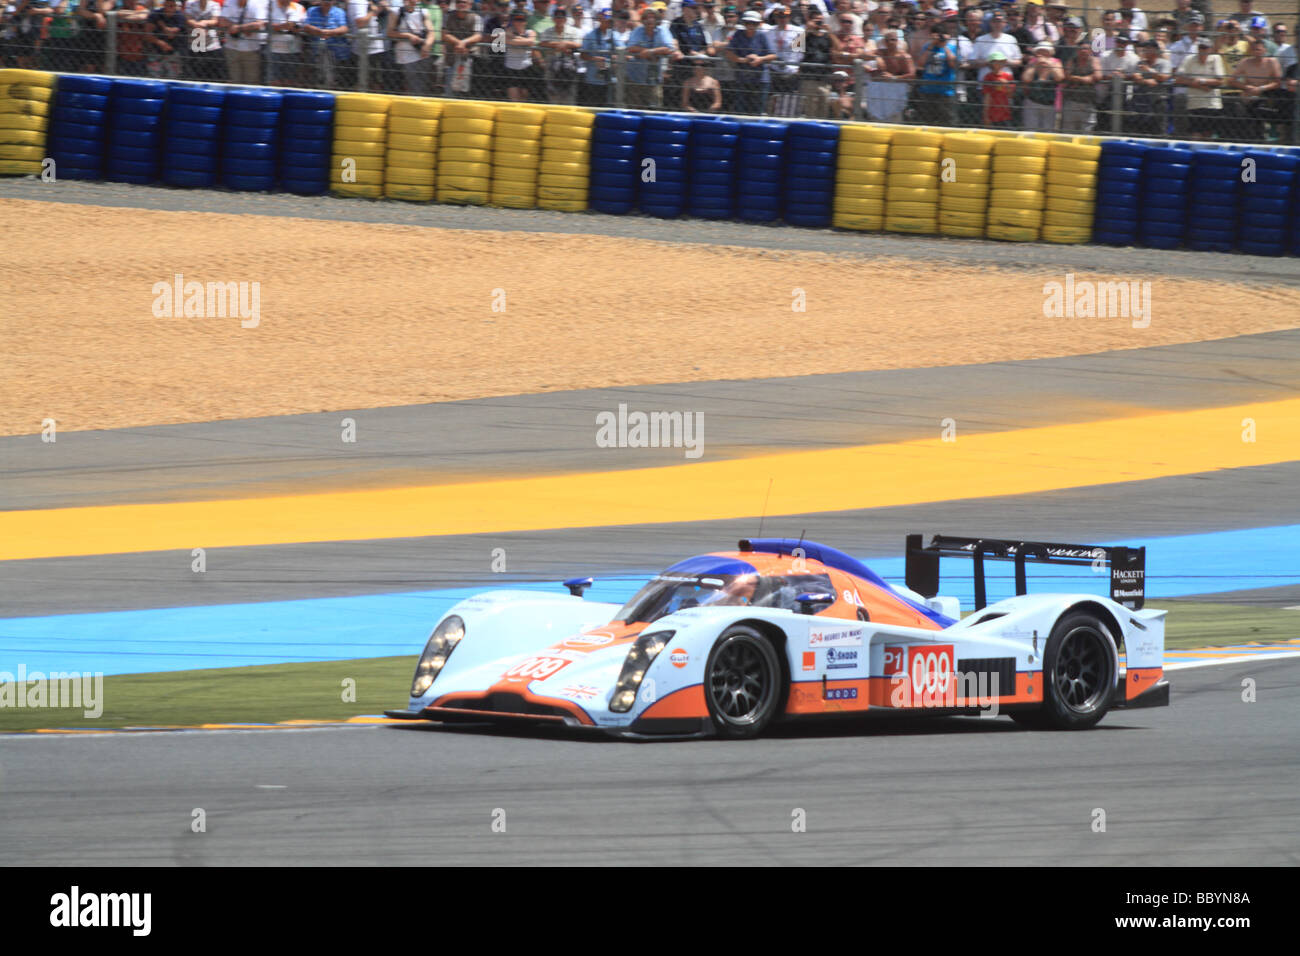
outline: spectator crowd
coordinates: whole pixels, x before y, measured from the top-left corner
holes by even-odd
[[[1113,132],[1185,138],[1293,142],[1297,55],[1288,26],[1253,9],[1252,0],[1234,0],[1237,10],[1216,16],[1207,0],[1174,0],[1175,9],[1145,12],[1132,0],[1103,11],[1035,0],[812,0],[808,2],[685,0],[221,0],[1,0],[0,66],[280,85],[636,108],[1077,132]]]

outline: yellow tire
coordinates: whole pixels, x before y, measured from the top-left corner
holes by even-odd
[[[1015,157],[1046,158],[1050,145],[1046,140],[1015,136],[1006,136],[996,139],[993,152],[996,157]]]
[[[561,130],[567,128],[582,130],[589,130],[594,126],[595,114],[584,110],[568,109],[552,109],[547,111],[543,126],[547,135],[554,133],[559,135]],[[566,133],[562,135],[577,135]]]
[[[954,197],[978,199],[986,198],[989,192],[988,184],[964,183],[959,182],[955,183],[943,183],[940,190],[941,202],[945,202],[950,198]]]
[[[375,111],[371,112],[351,111],[335,111],[334,120],[334,127],[336,131],[342,128],[362,127],[367,128],[387,129],[389,120],[387,113]]]
[[[1048,154],[1051,161],[1055,162],[1062,160],[1096,163],[1100,159],[1101,149],[1099,145],[1072,143],[1058,141],[1051,144]]]
[[[539,143],[542,138],[542,128],[540,124],[531,126],[514,123],[509,123],[498,120],[493,131],[494,139],[499,142],[504,140],[534,144]]]
[[[473,162],[443,161],[440,156],[438,167],[439,172],[448,177],[463,177],[488,182],[491,178],[492,168],[487,162]]]
[[[1092,217],[1095,209],[1095,204],[1093,200],[1070,200],[1056,199],[1050,196],[1046,200],[1046,210],[1067,214]]]
[[[991,153],[995,140],[992,136],[973,133],[952,133],[944,136],[942,146],[944,152],[969,155],[987,155]]]
[[[432,187],[436,181],[436,172],[431,169],[420,169],[408,167],[390,167],[385,170],[385,182],[419,186],[425,186]]]
[[[1049,182],[1046,187],[1046,193],[1049,203],[1054,200],[1080,201],[1092,203],[1095,199],[1096,187],[1079,187],[1071,185],[1062,185]]]
[[[382,170],[356,174],[354,179],[345,179],[333,172],[330,178],[331,188],[356,185],[368,187],[372,186],[382,187],[384,179]]]
[[[939,184],[935,178],[924,174],[900,173],[889,172],[887,180],[887,184],[892,188],[917,188],[929,191],[937,189]]]
[[[884,226],[884,220],[882,216],[861,215],[846,213],[837,213],[832,216],[832,227],[860,231],[882,231]]]
[[[837,200],[841,198],[852,199],[864,199],[884,201],[885,197],[885,189],[883,185],[875,184],[861,184],[838,182],[835,188],[835,196]]]
[[[492,160],[494,167],[506,168],[536,172],[540,166],[540,157],[536,155],[523,155],[495,153]]]
[[[556,187],[565,187],[586,190],[589,181],[587,175],[572,175],[568,176],[552,174],[538,175],[538,184],[544,183],[549,186]]]
[[[941,168],[940,161],[898,161],[895,157],[891,157],[888,169],[891,174],[900,173],[918,175],[932,175],[937,183]]]
[[[855,171],[853,178],[848,180],[842,175],[836,175],[836,185],[860,185],[876,187],[883,187],[888,180],[886,171]]]
[[[1096,177],[1075,176],[1058,178],[1049,173],[1045,179],[1045,183],[1049,187],[1053,185],[1060,186],[1066,186],[1089,191],[1095,191],[1096,183]]]
[[[1050,242],[1064,244],[1080,244],[1092,242],[1092,228],[1084,228],[1044,225],[1041,231],[1041,239]]]
[[[545,120],[547,110],[535,107],[504,105],[498,108],[495,117],[495,122],[534,127],[541,127]]]
[[[435,135],[439,132],[440,120],[397,115],[389,118],[388,129],[390,133],[423,136]]]
[[[381,137],[375,140],[345,139],[336,138],[333,143],[333,151],[334,155],[372,156],[382,156],[386,151],[386,139]]]
[[[999,173],[995,172],[991,178],[990,185],[994,190],[1021,190],[1039,192],[1043,192],[1045,187],[1045,177],[1041,175],[1034,175],[1022,173]]]
[[[47,136],[46,131],[21,130],[13,129],[0,129],[0,144],[5,144],[31,146],[44,146]]]
[[[48,126],[48,121],[46,117],[28,115],[16,113],[0,113],[0,129],[12,129],[44,132]]]
[[[898,186],[888,186],[886,193],[886,197],[889,202],[911,202],[937,204],[940,196],[937,186],[921,188]]]
[[[489,198],[488,193],[484,190],[465,190],[439,187],[437,193],[437,201],[441,203],[478,205],[487,205]]]
[[[573,212],[581,212],[587,210],[589,204],[584,200],[570,200],[544,199],[539,196],[537,207],[554,211]]]
[[[26,84],[11,84],[7,86],[0,86],[0,99],[7,98],[20,101],[35,102],[52,106],[54,99],[54,89],[50,87],[43,87]]]
[[[382,197],[384,187],[380,185],[367,185],[358,183],[346,184],[331,182],[330,191],[336,195],[355,198],[369,198],[376,199]]]
[[[538,174],[536,168],[524,169],[512,167],[494,166],[492,172],[492,183],[508,183],[536,185]]]
[[[958,212],[945,210],[941,207],[938,217],[940,225],[952,225],[966,228],[973,227],[983,229],[987,222],[987,216],[982,213]]]
[[[489,150],[492,148],[492,137],[489,135],[451,131],[445,126],[441,129],[440,146],[444,148],[448,147]]]
[[[429,202],[433,200],[435,195],[435,190],[433,186],[422,186],[394,183],[387,183],[384,187],[384,196],[388,198],[408,201]]]
[[[581,137],[550,135],[542,136],[541,144],[543,151],[589,151],[591,147],[591,137]]]
[[[887,200],[886,213],[890,218],[904,218],[933,219],[937,216],[939,206],[935,203],[919,202],[912,202]]]
[[[589,173],[589,167],[587,163],[557,161],[551,160],[543,160],[539,166],[539,172],[546,174],[553,174],[565,176],[579,176],[586,177]]]
[[[417,135],[397,133],[388,135],[387,144],[389,150],[400,150],[434,154],[437,150],[438,142],[438,137],[434,135]]]
[[[586,202],[588,195],[588,191],[586,187],[579,188],[551,185],[545,182],[539,182],[538,189],[539,200],[558,201],[577,201]]]
[[[883,216],[886,209],[886,204],[884,200],[870,199],[835,198],[833,208],[835,214],[841,214],[845,213],[858,215]]]
[[[0,113],[10,113],[31,116],[48,117],[51,111],[51,104],[34,100],[22,99],[16,99],[0,96]]]
[[[1039,192],[1020,190],[995,190],[990,191],[989,204],[1007,208],[1042,210],[1045,206],[1045,196]]]
[[[983,238],[985,233],[985,228],[979,225],[973,226],[961,226],[950,224],[940,223],[938,229],[939,234],[953,237],[972,238]]]
[[[536,208],[537,200],[535,193],[529,194],[517,194],[493,192],[490,196],[489,204],[500,207],[525,209]]]
[[[951,169],[961,174],[969,171],[973,172],[992,173],[992,156],[987,154],[950,154],[945,152],[941,159],[940,166],[941,170]]]
[[[389,97],[381,95],[350,92],[340,92],[335,95],[335,102],[336,118],[339,112],[367,112],[387,114],[391,104]]]
[[[844,124],[840,130],[840,143],[859,143],[883,145],[888,145],[894,137],[895,132],[894,128],[861,124]]]
[[[941,151],[939,146],[901,146],[893,145],[890,151],[889,158],[892,165],[902,163],[933,163],[937,165],[940,159]]]
[[[942,211],[966,212],[984,214],[988,206],[987,199],[964,198],[958,197],[943,197],[940,207]]]
[[[939,133],[908,129],[895,130],[891,143],[895,147],[912,147],[937,148],[943,145],[944,135]]]
[[[857,164],[850,168],[841,167],[837,169],[836,178],[837,182],[864,183],[872,183],[877,181],[875,177],[886,172],[888,167],[885,160],[863,162],[873,162],[873,165]]]
[[[988,212],[988,222],[993,225],[1037,228],[1042,225],[1044,214],[1041,210],[1033,209],[1024,209],[990,205]]]
[[[351,168],[359,170],[382,170],[386,164],[386,158],[383,154],[370,156],[351,155],[347,153],[334,152],[331,167],[336,170],[342,170],[344,161],[351,161]]]
[[[0,146],[0,158],[11,160],[30,161],[41,161],[47,156],[44,146],[4,144]]]
[[[1021,156],[1012,155],[1008,156],[994,156],[993,169],[994,173],[1043,175],[1046,171],[1047,160],[1043,157]]]
[[[389,110],[390,117],[404,117],[437,120],[443,113],[443,102],[438,100],[407,97],[398,97],[392,100]]]
[[[539,143],[520,143],[517,139],[508,141],[500,141],[494,144],[493,151],[494,156],[517,156],[530,158],[535,162],[541,162],[542,151]]]
[[[937,221],[932,218],[925,218],[898,217],[891,214],[885,218],[884,226],[885,231],[916,234],[935,234],[937,230]]]
[[[1047,172],[1054,180],[1072,178],[1076,176],[1095,177],[1098,170],[1098,163],[1090,160],[1065,159],[1053,157],[1048,159]]]
[[[449,118],[491,121],[495,117],[498,107],[494,104],[464,101],[448,101],[444,103],[442,117]]]
[[[940,176],[940,186],[963,185],[981,186],[986,188],[990,185],[992,178],[991,172],[986,169],[967,169],[959,167],[952,170],[947,178]]]
[[[438,156],[440,163],[452,162],[459,163],[480,163],[487,164],[492,161],[493,155],[491,151],[486,149],[474,149],[454,147],[449,147],[444,143],[440,148]]]
[[[841,160],[845,157],[851,157],[855,159],[887,159],[890,147],[888,143],[860,142],[842,140],[839,145],[838,154]]]
[[[451,133],[481,136],[491,136],[494,130],[494,121],[490,119],[476,119],[455,117],[446,111],[440,121],[443,133]]]
[[[47,88],[52,88],[56,85],[57,74],[48,72],[24,69],[9,68],[0,70],[0,87],[14,84]]]
[[[1044,212],[1042,221],[1044,225],[1049,225],[1074,228],[1091,229],[1093,218],[1091,212],[1085,214],[1048,209]]]
[[[387,166],[399,166],[422,169],[433,168],[435,157],[430,153],[422,151],[408,151],[389,148],[385,156]]]
[[[15,160],[0,159],[0,175],[30,175],[42,173],[42,164],[38,162]]]

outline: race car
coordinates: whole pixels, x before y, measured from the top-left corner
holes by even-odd
[[[1081,729],[1093,726],[1112,708],[1167,705],[1170,686],[1163,676],[1165,611],[1144,609],[1145,549],[991,539],[907,536],[904,586],[890,584],[854,557],[825,545],[790,538],[742,539],[736,549],[687,558],[650,579],[623,607],[583,599],[592,578],[566,580],[567,593],[491,590],[459,602],[437,623],[417,663],[407,710],[386,712],[389,717],[447,722],[523,722],[559,724],[625,736],[674,735],[758,736],[775,721],[850,715],[1008,715],[1020,723],[1040,728]],[[1110,597],[1082,593],[1027,595],[1026,564],[1087,565],[1110,574]],[[974,561],[975,610],[961,618],[957,599],[938,595],[940,558],[966,556]],[[1016,596],[986,606],[985,559],[1015,562]]]

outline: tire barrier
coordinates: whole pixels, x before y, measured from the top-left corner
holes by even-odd
[[[438,143],[443,102],[434,99],[394,97],[389,108],[386,161],[384,176],[384,194],[387,198],[419,202],[431,202],[435,196]]]
[[[934,234],[938,233],[939,187],[942,134],[925,130],[904,129],[896,131],[891,142],[886,183],[886,214],[884,227],[886,231],[915,234]]]
[[[672,115],[645,115],[641,124],[638,163],[640,181],[639,190],[639,207],[641,212],[661,218],[675,218],[685,213],[687,202],[688,160],[690,148],[691,119]]]
[[[593,126],[590,168],[589,205],[593,210],[615,214],[626,214],[636,207],[640,177],[638,146],[643,116],[622,111],[609,111],[597,115]]]
[[[175,84],[167,87],[166,121],[162,144],[162,181],[169,185],[181,187],[211,187],[218,184],[223,141],[223,118],[227,89],[219,86],[191,86]]]
[[[1179,248],[1183,243],[1186,229],[1189,181],[1193,151],[1188,148],[1163,146],[1150,148],[1145,157],[1142,197],[1140,209],[1139,237],[1142,245],[1152,248],[1167,249]]]
[[[1049,140],[1025,136],[1001,136],[994,143],[986,237],[1011,241],[1037,241],[1040,237],[1046,199],[1046,171]]]
[[[275,189],[279,163],[280,113],[283,103],[283,94],[277,91],[254,88],[232,88],[227,91],[225,103],[222,155],[222,182],[228,188],[243,191],[271,191]]]
[[[109,119],[109,104],[113,81],[106,77],[74,75],[58,77],[53,108],[51,113],[47,149],[55,164],[55,178],[79,180],[98,180],[104,177]],[[0,144],[6,140],[0,131]],[[4,149],[0,145],[0,158]]]
[[[943,136],[940,159],[938,227],[939,234],[956,237],[983,238],[987,229],[989,194],[991,187],[994,137],[972,133],[950,133]]]
[[[547,111],[537,107],[503,106],[497,109],[492,138],[491,205],[513,208],[536,208],[538,195],[538,178],[541,164],[543,123]]]
[[[167,85],[159,81],[114,78],[110,95],[106,177],[109,181],[136,184],[149,184],[159,180],[161,168],[161,148]]]
[[[1094,211],[1094,240],[1100,243],[1114,245],[1135,245],[1138,239],[1140,215],[1139,208],[1145,158],[1151,147],[1144,144],[1125,141],[1108,141],[1102,144],[1099,164],[1097,193]]]
[[[542,155],[538,179],[538,208],[575,213],[587,209],[590,182],[592,149],[592,133],[596,115],[583,109],[546,109],[542,132]]]
[[[696,218],[718,220],[734,218],[734,185],[739,137],[741,125],[739,121],[710,116],[692,118],[691,125],[687,199],[689,215]]]
[[[445,102],[440,123],[440,138],[438,152],[438,178],[436,192],[437,202],[444,203],[485,205],[491,198],[493,135],[498,105],[469,101]]]
[[[1082,244],[1091,242],[1098,170],[1101,148],[1096,144],[1055,140],[1049,143],[1044,214],[1041,237],[1048,242],[1064,244]]]
[[[337,93],[335,97],[335,107],[332,158],[330,168],[330,192],[340,196],[376,199],[383,196],[390,102],[387,96],[357,93]]]
[[[328,191],[333,145],[335,95],[331,93],[299,91],[286,91],[283,95],[281,110],[279,166],[278,171],[280,186],[285,191],[301,195],[319,195]]]
[[[787,124],[776,122],[757,121],[742,123],[737,155],[736,206],[737,219],[749,222],[775,222],[781,215],[783,187],[786,171],[785,153]]]
[[[839,124],[824,122],[794,122],[789,125],[786,138],[786,174],[783,218],[786,223],[797,226],[824,227],[831,225],[834,202],[835,178],[840,131]]]
[[[889,150],[894,133],[892,128],[861,125],[845,125],[841,130],[837,159],[832,225],[838,228],[866,231],[879,231],[884,228]]]
[[[1244,159],[1253,163],[1253,175],[1244,178],[1239,192],[1237,250],[1257,255],[1274,256],[1282,255],[1293,242],[1294,234],[1293,216],[1297,181],[1297,168],[1300,164],[1300,157],[1255,149],[1246,149]]]
[[[1188,190],[1188,215],[1186,241],[1188,248],[1200,251],[1230,252],[1235,241],[1238,192],[1243,170],[1242,152],[1216,149],[1204,149],[1193,152]]]
[[[0,174],[25,175],[41,173],[55,96],[55,78],[52,74],[23,69],[1,69],[0,74]]]

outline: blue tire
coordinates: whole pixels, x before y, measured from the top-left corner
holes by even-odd
[[[217,185],[217,177],[214,172],[193,170],[177,167],[169,167],[162,173],[162,181],[168,185],[191,188],[208,188]]]
[[[245,158],[229,158],[223,157],[222,162],[223,171],[228,175],[243,179],[271,179],[276,175],[276,164],[274,160],[257,160]]]
[[[102,165],[98,166],[76,167],[59,164],[57,168],[57,178],[68,180],[87,180],[91,181],[103,179],[104,173]]]
[[[277,112],[245,110],[226,108],[224,112],[224,117],[227,127],[242,126],[273,131],[279,126],[279,116]]]
[[[123,162],[143,164],[155,164],[159,162],[159,153],[157,149],[137,148],[114,146],[107,151],[107,157],[110,162]]]
[[[114,158],[110,156],[106,165],[108,172],[108,178],[113,179],[119,175],[138,177],[144,177],[149,181],[157,180],[160,167],[159,162],[145,163],[131,162]]]
[[[328,188],[328,179],[315,180],[290,178],[283,178],[281,182],[281,188],[287,192],[302,195],[316,195],[323,194]]]
[[[618,188],[607,185],[598,185],[593,181],[589,189],[588,202],[598,201],[617,204],[635,202],[637,190],[631,187]]]
[[[633,203],[629,201],[625,202],[619,202],[607,200],[594,200],[589,198],[589,208],[599,212],[610,214],[622,215],[632,212],[635,208]]]
[[[79,168],[95,168],[103,165],[104,159],[101,155],[93,153],[83,153],[54,149],[50,149],[49,156],[55,161],[56,169],[56,176],[62,177],[64,167]]]
[[[220,108],[226,100],[227,92],[225,88],[213,86],[191,86],[180,84],[168,87],[168,99],[172,106],[173,111],[177,108],[182,106],[211,108]]]
[[[56,107],[51,118],[51,126],[68,125],[99,127],[108,125],[108,112],[101,110]]]
[[[729,147],[714,147],[697,145],[693,152],[692,157],[697,164],[732,161],[735,155],[735,150]]]
[[[250,88],[227,89],[225,103],[226,108],[233,110],[264,112],[279,112],[283,104],[283,94],[273,90]]]
[[[111,93],[113,86],[113,80],[105,77],[77,75],[73,74],[60,74],[57,81],[57,88],[58,92],[87,93],[97,95],[107,95]]]
[[[140,114],[126,114],[118,113],[113,116],[112,122],[114,129],[154,133],[160,132],[162,128],[162,117]]]
[[[332,131],[334,120],[334,113],[333,109],[307,110],[283,110],[280,115],[282,126],[295,125],[318,127]]]
[[[223,144],[222,149],[223,156],[242,159],[267,160],[275,158],[278,152],[278,145],[273,142],[256,142],[228,141]]]
[[[216,128],[222,119],[222,109],[217,107],[194,105],[173,106],[168,112],[167,118],[168,124],[183,123],[210,125]]]
[[[118,78],[112,81],[111,95],[120,99],[166,99],[167,84],[160,81],[127,79]]]
[[[136,116],[161,117],[166,107],[166,99],[128,99],[115,101],[112,106],[112,112],[115,117]]]
[[[684,205],[670,205],[648,204],[643,201],[640,206],[640,211],[645,214],[659,218],[677,218],[683,215],[685,211]]]
[[[310,111],[333,111],[335,104],[335,97],[333,93],[322,92],[291,91],[283,93],[282,107],[284,112],[305,110]]]
[[[175,153],[166,155],[163,165],[168,168],[172,168],[213,173],[219,168],[219,162],[217,157],[182,153]]]
[[[107,143],[109,149],[117,147],[155,149],[161,144],[161,137],[154,133],[128,130],[112,130],[109,135]]]
[[[105,144],[103,140],[88,140],[69,137],[62,137],[58,138],[50,137],[50,148],[53,154],[76,154],[102,157]]]
[[[1251,241],[1240,241],[1237,245],[1237,250],[1251,254],[1265,256],[1279,256],[1284,254],[1286,250],[1285,244],[1278,242],[1271,243]]]
[[[166,153],[182,153],[196,155],[218,155],[220,151],[218,141],[199,139],[193,139],[177,137],[169,137],[164,140],[163,148]]]
[[[274,176],[260,176],[233,174],[226,170],[222,177],[223,184],[230,189],[242,191],[268,192],[274,190],[275,184]]]
[[[110,99],[107,95],[71,92],[65,93],[60,89],[55,100],[55,111],[66,109],[81,109],[102,112],[107,109]]]

